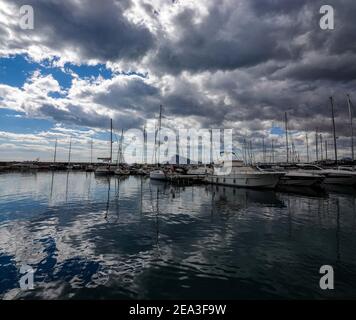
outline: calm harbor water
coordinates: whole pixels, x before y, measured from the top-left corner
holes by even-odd
[[[332,187],[323,192],[303,190],[303,193],[247,190],[210,186],[177,187],[143,178],[97,178],[91,173],[9,173],[0,175],[0,298],[7,299],[31,298],[46,299],[198,299],[271,299],[290,298],[295,299],[356,298],[356,193],[354,189]],[[335,273],[335,291],[322,291],[319,286],[319,270],[322,265],[333,265]],[[22,291],[19,286],[21,265],[29,265],[35,269],[34,290]]]

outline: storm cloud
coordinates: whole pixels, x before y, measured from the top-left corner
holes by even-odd
[[[55,101],[47,94],[40,101],[32,93],[25,102],[15,96],[27,89],[12,90],[7,87],[3,96],[2,107],[21,108],[13,103],[22,101],[24,111],[92,127],[100,127],[112,116],[121,127],[142,126],[145,121],[157,117],[159,105],[163,103],[166,119],[177,124],[217,127],[234,127],[238,139],[247,136],[259,138],[268,134],[272,127],[282,123],[285,111],[289,113],[291,130],[310,132],[317,128],[327,136],[330,132],[330,111],[329,96],[335,96],[338,134],[347,137],[348,131],[346,124],[348,113],[346,102],[347,92],[355,101],[356,67],[355,16],[356,2],[352,0],[330,0],[327,4],[333,6],[335,11],[335,30],[322,30],[319,26],[320,8],[326,2],[319,0],[251,0],[195,1],[93,0],[43,0],[16,1],[2,0],[0,12],[3,19],[0,23],[0,55],[25,54],[34,61],[52,61],[63,66],[67,63],[82,65],[104,63],[113,73],[112,78],[93,81],[73,80],[72,86],[64,96]],[[35,12],[35,31],[22,31],[16,23],[14,10],[24,3],[33,5]]]

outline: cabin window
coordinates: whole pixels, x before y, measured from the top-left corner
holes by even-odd
[[[217,178],[216,181],[216,183],[219,183],[219,178]]]
[[[236,184],[236,179],[233,179],[233,183]]]
[[[223,180],[224,184],[226,181],[225,177]]]

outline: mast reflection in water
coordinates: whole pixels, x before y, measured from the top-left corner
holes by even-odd
[[[172,298],[227,298],[231,299],[304,298],[356,298],[356,237],[355,190],[327,190],[323,193],[305,191],[299,194],[292,192],[259,191],[212,186],[177,187],[143,178],[97,178],[91,173],[64,172],[66,173],[0,174],[0,297],[7,299],[30,298],[53,299],[86,298],[94,299],[105,298],[125,299],[130,298],[159,299]],[[335,272],[335,290],[326,292],[319,289],[319,268],[326,264],[333,265]],[[35,269],[35,287],[33,291],[22,292],[19,287],[19,268],[26,263]]]

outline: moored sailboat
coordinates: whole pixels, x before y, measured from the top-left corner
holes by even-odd
[[[155,170],[150,172],[150,179],[157,180],[167,180],[167,177],[164,171],[162,170]]]
[[[86,168],[86,172],[94,172],[95,170],[94,166],[93,165],[93,140],[91,140],[91,146],[90,161],[90,166],[89,164]]]
[[[112,142],[113,144],[112,137],[113,126],[112,123],[112,118],[110,124],[111,124],[110,139],[110,158],[101,158],[101,160],[108,161],[108,163],[104,165],[99,166],[95,171],[95,175],[101,176],[112,175],[114,172],[114,170],[112,170],[110,165],[112,161]]]

